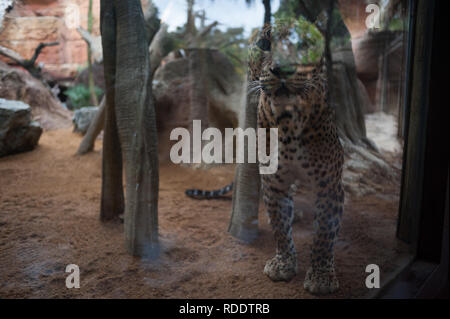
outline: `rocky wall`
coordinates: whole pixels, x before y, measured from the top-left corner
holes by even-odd
[[[86,65],[87,57],[87,45],[75,29],[79,26],[87,30],[88,1],[84,0],[23,0],[21,4],[16,4],[11,12],[5,15],[3,28],[0,32],[0,45],[7,47],[17,52],[27,59],[31,58],[36,47],[42,42],[49,42],[58,41],[60,45],[44,48],[37,61],[44,64],[44,70],[57,77],[70,77],[75,75],[78,69]],[[99,35],[100,0],[93,0],[93,33]]]

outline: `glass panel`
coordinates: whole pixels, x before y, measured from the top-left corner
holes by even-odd
[[[408,247],[396,238],[406,112],[405,91],[408,50],[410,0],[341,0],[337,1],[297,0],[144,0],[116,1],[4,0],[0,2],[0,267],[0,297],[72,297],[221,298],[309,298],[325,293],[330,298],[364,297],[377,291],[389,274],[398,270],[408,257]],[[76,285],[77,268],[81,273],[80,290],[67,289]],[[67,287],[63,279],[72,274]]]

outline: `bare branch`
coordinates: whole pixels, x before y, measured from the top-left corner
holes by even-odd
[[[102,130],[104,126],[106,111],[106,97],[104,96],[101,101],[99,108],[86,133],[81,142],[78,150],[76,155],[82,155],[88,153],[94,149],[95,140]]]
[[[8,48],[1,46],[0,47],[0,55],[2,55],[12,60],[18,64],[21,65],[24,63],[25,59],[18,53]]]
[[[36,65],[36,61],[41,52],[45,47],[50,46],[54,46],[60,44],[57,42],[51,42],[49,43],[40,43],[37,48],[36,48],[32,58],[28,60],[24,58],[16,52],[10,49],[0,46],[0,55],[6,56],[12,60],[18,65],[22,67],[28,71],[32,76],[42,81],[46,85],[45,81],[42,80],[42,75],[40,67]]]
[[[35,50],[33,57],[29,60],[28,61],[30,64],[34,66],[35,63],[43,48],[47,47],[48,46],[54,46],[59,45],[59,42],[51,42],[47,43],[40,43],[36,49]]]
[[[188,40],[188,47],[190,48],[194,48],[200,46],[204,38],[212,29],[218,25],[218,23],[219,22],[215,21],[214,22],[204,28],[197,34],[193,37]]]
[[[86,30],[78,26],[77,30],[81,37],[85,40],[88,45],[91,52],[95,61],[99,63],[103,60],[103,56],[102,43],[101,36],[95,36],[90,33]]]
[[[217,23],[219,22],[215,21],[214,22],[204,28],[197,37],[198,40],[202,39],[205,36],[215,27],[219,24]]]

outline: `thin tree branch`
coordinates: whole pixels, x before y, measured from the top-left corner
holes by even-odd
[[[59,45],[59,42],[51,42],[47,43],[40,43],[36,49],[35,50],[33,57],[29,60],[28,60],[30,64],[34,66],[35,63],[43,48],[47,47],[48,46],[54,46]]]
[[[216,21],[214,21],[214,22],[204,28],[197,37],[199,39],[203,38],[206,35],[216,26],[217,26],[218,22]]]
[[[48,43],[40,43],[36,49],[31,59],[26,59],[16,52],[12,50],[5,47],[0,46],[0,54],[7,57],[15,62],[15,64],[20,66],[27,70],[32,76],[42,81],[46,85],[48,84],[42,79],[42,75],[40,67],[36,65],[36,61],[41,52],[45,47],[50,46],[54,46],[59,44],[59,42],[52,42]]]
[[[90,33],[86,30],[78,26],[77,30],[80,35],[86,43],[87,43],[95,61],[99,63],[102,62],[103,58],[102,43],[101,36],[95,36]]]

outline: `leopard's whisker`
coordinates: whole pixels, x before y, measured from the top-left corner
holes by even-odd
[[[260,90],[262,90],[262,86],[261,85],[257,85],[259,86],[252,87],[247,90],[247,94],[250,95],[255,93]]]

